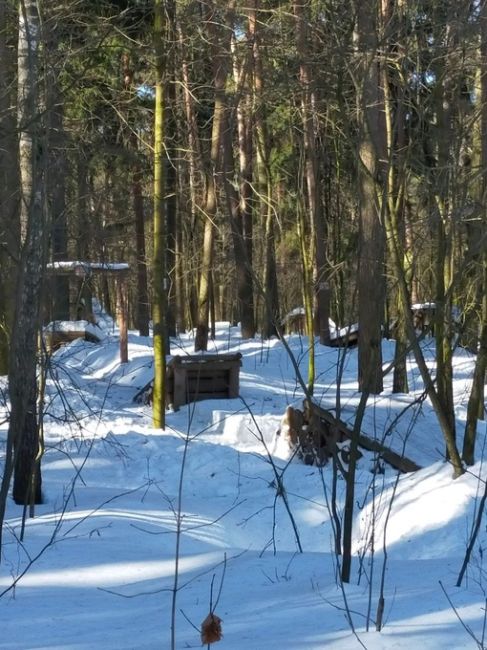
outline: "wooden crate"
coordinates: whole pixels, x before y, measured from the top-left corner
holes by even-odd
[[[174,356],[167,365],[167,401],[176,410],[182,405],[195,401],[207,399],[231,399],[239,396],[239,376],[242,355],[238,353],[232,354]]]

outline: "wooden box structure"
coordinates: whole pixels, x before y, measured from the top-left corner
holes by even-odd
[[[102,263],[79,261],[56,261],[46,265],[47,272],[51,277],[58,276],[75,276],[84,282],[93,275],[99,274],[115,278],[116,294],[116,314],[120,335],[120,361],[125,364],[128,360],[128,295],[127,280],[130,266],[126,263]],[[48,343],[53,351],[63,343],[79,338],[98,343],[98,337],[92,336],[84,329],[77,332],[72,328],[69,333],[65,334],[53,328]],[[81,316],[94,323],[92,313],[85,313]]]
[[[95,343],[99,343],[101,339],[88,330],[83,328],[81,329],[66,330],[52,329],[44,331],[44,338],[47,351],[51,353],[57,350],[63,345],[71,342],[77,339],[83,339],[89,342]]]
[[[173,356],[167,367],[167,401],[176,410],[182,405],[195,401],[209,399],[231,399],[239,396],[239,376],[242,356],[240,352],[232,354]]]

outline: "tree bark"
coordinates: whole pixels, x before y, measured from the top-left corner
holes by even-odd
[[[122,58],[122,69],[127,105],[127,126],[128,130],[127,139],[127,145],[133,158],[131,177],[132,198],[134,217],[135,239],[137,291],[136,306],[136,326],[139,331],[140,336],[149,336],[149,328],[150,312],[147,273],[147,263],[145,237],[145,222],[143,188],[143,171],[138,151],[139,147],[138,140],[133,112],[130,107],[135,90],[134,85],[134,74],[129,53],[123,53]]]
[[[234,109],[237,117],[238,154],[239,164],[239,197],[231,182],[229,174],[233,168],[233,164],[227,169],[225,177],[227,190],[233,189],[233,200],[238,199],[238,209],[233,210],[233,219],[235,223],[232,226],[237,279],[237,291],[239,318],[241,325],[241,335],[243,339],[253,338],[255,334],[255,321],[253,287],[253,270],[252,266],[253,252],[253,227],[252,180],[253,176],[252,161],[253,157],[251,104],[249,94],[242,98],[243,90],[251,88],[253,75],[253,57],[252,53],[253,41],[253,28],[252,17],[249,17],[249,24],[246,37],[246,44],[244,60],[240,65],[234,58],[234,75],[237,91],[237,105]],[[230,156],[232,144],[231,139],[231,133],[228,129],[224,136],[228,161],[233,160]],[[230,114],[227,116],[228,128],[231,124]]]
[[[136,246],[137,288],[136,325],[141,336],[149,336],[149,324],[150,316],[148,286],[147,273],[147,261],[145,239],[145,220],[142,188],[143,176],[141,167],[139,162],[135,162],[132,174],[132,192],[135,223]]]
[[[313,240],[314,284],[316,330],[321,344],[330,344],[329,318],[330,290],[327,273],[325,245],[326,231],[321,196],[321,178],[316,147],[318,117],[316,111],[317,98],[316,94],[314,76],[309,62],[310,58],[309,47],[310,36],[307,29],[310,19],[301,0],[292,4],[296,23],[296,37],[299,62],[299,80],[301,92],[301,114],[303,131],[304,151],[304,162],[307,193],[307,207]]]
[[[48,187],[51,224],[52,262],[68,260],[68,249],[66,202],[66,183],[67,167],[66,144],[64,136],[64,107],[62,95],[56,78],[49,78],[48,91],[49,145]],[[54,274],[50,280],[52,291],[51,297],[52,303],[52,313],[49,317],[53,320],[69,320],[69,276]],[[54,33],[53,38],[52,49],[56,48],[56,36]]]
[[[166,55],[164,38],[166,29],[164,0],[154,0],[154,48],[156,63],[154,145],[154,194],[153,235],[154,239],[153,256],[153,305],[152,309],[153,325],[154,355],[153,421],[154,428],[165,429],[166,373],[166,307],[167,303],[166,256],[166,239],[165,186],[164,171],[165,161],[164,138],[165,98],[164,88]]]
[[[176,320],[177,300],[176,289],[177,285],[175,264],[176,256],[176,243],[178,223],[177,184],[177,161],[176,150],[177,146],[176,113],[177,109],[175,76],[176,68],[175,43],[176,43],[175,8],[175,0],[166,0],[167,35],[166,40],[168,45],[167,58],[167,67],[171,72],[171,77],[166,85],[166,124],[165,128],[166,168],[165,193],[167,234],[166,239],[166,276],[168,280],[167,295],[167,323],[168,347],[170,338],[176,335]]]
[[[213,262],[215,231],[215,218],[217,205],[215,181],[215,176],[221,167],[221,155],[220,150],[223,124],[225,113],[225,88],[228,72],[228,63],[231,32],[227,30],[221,34],[222,28],[213,2],[208,2],[205,17],[205,21],[212,54],[215,99],[214,103],[211,142],[210,163],[206,173],[206,196],[204,210],[205,219],[203,247],[198,296],[198,308],[195,341],[195,351],[207,351],[209,330],[210,288]]]
[[[377,394],[383,391],[382,362],[382,326],[384,311],[384,236],[382,223],[381,204],[379,197],[384,183],[384,169],[380,162],[385,160],[384,144],[385,134],[383,119],[383,99],[380,87],[379,67],[377,59],[377,25],[376,4],[375,0],[360,0],[357,4],[357,22],[358,44],[362,69],[362,91],[360,113],[359,176],[359,186],[360,208],[358,295],[359,327],[359,389],[367,393]]]
[[[256,153],[258,200],[260,220],[264,236],[264,269],[263,290],[264,308],[262,328],[262,338],[268,339],[279,334],[280,327],[279,320],[280,316],[275,245],[275,215],[273,209],[273,189],[270,162],[271,149],[266,118],[264,91],[263,72],[259,27],[259,2],[255,1],[254,6],[255,11],[251,12],[251,28],[253,32],[254,76],[255,114],[257,149]]]
[[[18,146],[16,134],[16,116],[12,108],[15,104],[12,90],[15,86],[15,69],[8,38],[9,31],[15,24],[14,8],[5,0],[0,0],[0,143],[0,211],[0,376],[8,373],[9,349],[15,303],[16,268],[19,257],[19,224],[18,203],[19,193]]]
[[[468,403],[462,454],[462,458],[467,465],[473,465],[475,461],[475,448],[478,420],[485,419],[485,383],[487,368],[487,229],[487,217],[484,209],[480,231],[480,249],[482,253],[474,255],[483,274],[478,278],[481,298],[480,309],[480,334],[475,367]],[[481,198],[484,205],[487,198],[487,0],[482,0],[479,14],[481,40],[480,47],[480,164],[482,172],[481,185]]]
[[[18,109],[19,151],[22,199],[21,204],[21,222],[22,244],[20,270],[17,287],[17,299],[15,313],[15,328],[12,338],[10,361],[9,386],[11,409],[7,444],[14,444],[14,472],[13,497],[17,504],[29,505],[41,502],[41,480],[40,465],[41,447],[37,417],[37,342],[39,330],[40,307],[45,260],[45,233],[43,187],[45,142],[41,143],[41,129],[39,105],[38,51],[41,37],[38,9],[39,3],[34,0],[21,0],[19,7],[18,87]]]

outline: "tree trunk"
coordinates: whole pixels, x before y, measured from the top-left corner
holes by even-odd
[[[225,88],[228,71],[228,61],[231,32],[227,29],[222,33],[222,27],[217,18],[214,3],[207,3],[207,11],[205,19],[212,54],[215,96],[211,140],[210,164],[206,174],[206,196],[204,212],[205,218],[204,237],[198,297],[198,309],[195,340],[195,351],[202,351],[207,350],[209,329],[210,290],[215,232],[216,198],[215,177],[221,166],[220,146],[225,109]]]
[[[296,22],[296,36],[299,61],[299,79],[301,91],[301,111],[304,147],[304,160],[307,194],[307,206],[313,240],[314,262],[314,291],[316,306],[316,328],[321,344],[326,344],[330,343],[329,318],[330,290],[327,276],[325,244],[326,232],[321,197],[321,179],[316,148],[318,117],[316,113],[316,92],[313,88],[314,79],[309,60],[308,44],[310,39],[307,27],[310,18],[305,14],[302,0],[293,4],[293,9]]]
[[[133,113],[130,109],[133,94],[135,90],[133,80],[134,75],[129,53],[125,53],[122,57],[122,71],[126,94],[127,107],[127,125],[128,129],[127,144],[133,157],[131,180],[135,235],[137,292],[136,305],[136,326],[139,331],[140,336],[149,336],[149,324],[150,316],[147,271],[147,263],[145,237],[145,223],[143,189],[143,173],[138,151],[139,147]]]
[[[37,341],[39,330],[40,302],[45,259],[45,231],[43,206],[44,167],[43,154],[46,145],[40,141],[41,128],[38,93],[39,76],[38,53],[40,35],[40,23],[37,0],[21,0],[19,7],[18,87],[18,107],[19,151],[22,199],[21,204],[21,222],[22,246],[15,315],[15,328],[12,338],[10,361],[9,386],[11,410],[7,443],[14,446],[14,473],[13,496],[17,504],[30,505],[41,502],[40,444],[37,417]]]
[[[408,142],[406,136],[407,88],[397,66],[390,65],[390,61],[397,57],[397,43],[404,39],[404,27],[403,4],[402,0],[395,0],[391,2],[384,0],[381,19],[384,26],[384,55],[380,60],[380,69],[384,101],[384,119],[386,135],[387,159],[387,180],[384,214],[385,229],[389,240],[394,239],[403,254],[403,266],[409,288],[412,283],[412,246],[408,243],[406,235],[406,203],[405,196],[406,174],[405,160]],[[406,321],[410,314],[405,313],[396,285],[394,287],[395,312],[396,324],[394,331],[395,343],[393,378],[393,393],[408,393],[407,363],[408,341],[406,327]],[[385,324],[389,329],[389,321]]]
[[[66,181],[67,169],[66,144],[64,136],[64,110],[63,99],[56,79],[50,78],[48,86],[48,116],[50,124],[49,147],[48,187],[51,223],[52,262],[68,260],[68,245],[66,207]],[[52,312],[50,316],[51,320],[69,320],[69,276],[54,274],[50,280],[52,291],[50,299],[52,303]]]
[[[8,32],[15,22],[13,5],[5,0],[0,0],[0,140],[0,214],[0,240],[3,244],[0,249],[0,376],[8,373],[9,348],[15,304],[16,264],[19,255],[18,188],[19,182],[17,133],[15,114],[12,108],[15,104],[12,91],[14,87],[15,72],[14,63],[8,45]]]
[[[308,370],[307,389],[310,396],[313,396],[316,371],[315,364],[315,339],[314,326],[313,303],[313,285],[312,281],[313,273],[313,266],[310,253],[307,248],[306,225],[304,214],[303,206],[298,206],[298,232],[300,247],[302,264],[303,286],[303,298],[305,314],[305,329],[308,340]]]
[[[153,427],[165,429],[166,371],[166,305],[167,301],[166,290],[166,228],[164,163],[165,159],[164,140],[165,95],[164,91],[165,71],[165,41],[166,29],[164,0],[154,0],[154,46],[156,66],[154,142],[154,196],[153,235],[154,239],[153,258],[153,306],[152,310],[153,322],[154,357],[153,418]]]
[[[475,258],[483,272],[482,276],[478,278],[480,294],[482,296],[480,308],[480,338],[471,390],[468,403],[462,454],[462,458],[467,465],[473,465],[475,460],[475,446],[478,422],[479,419],[485,419],[485,381],[487,369],[487,244],[485,240],[487,231],[487,218],[484,209],[480,232],[475,227],[476,232],[481,235],[480,242],[480,254],[476,253]],[[484,204],[487,197],[487,0],[482,0],[479,14],[481,39],[480,50],[480,167],[482,171],[481,186],[481,199]]]
[[[178,223],[176,149],[177,145],[176,114],[177,109],[176,98],[176,84],[174,80],[176,71],[175,45],[167,49],[169,58],[167,66],[174,78],[168,81],[166,85],[166,124],[165,128],[166,168],[165,193],[167,234],[166,239],[166,276],[168,280],[167,295],[167,332],[169,345],[169,337],[176,335],[176,312],[177,308],[175,260],[176,256],[176,242]],[[172,44],[176,42],[175,11],[175,0],[166,0],[167,37],[167,41]],[[169,354],[169,349],[165,352]]]
[[[484,293],[482,303],[482,320],[481,325],[480,340],[470,394],[468,403],[462,454],[462,458],[467,465],[473,465],[475,461],[475,446],[478,422],[485,419],[484,390],[487,367],[487,254],[484,254],[483,268],[484,267],[483,279]]]
[[[384,171],[380,162],[385,160],[384,144],[385,132],[383,120],[383,99],[380,86],[379,69],[377,58],[377,26],[376,3],[372,0],[361,0],[357,4],[357,21],[358,41],[362,70],[361,127],[359,155],[359,184],[360,209],[358,296],[359,326],[359,389],[367,393],[377,394],[383,391],[382,362],[382,326],[384,310],[384,236],[382,224],[381,205],[378,195],[384,182]]]
[[[182,93],[185,122],[179,124],[180,132],[186,132],[186,140],[188,176],[186,188],[189,188],[189,195],[186,200],[189,232],[184,231],[185,242],[183,242],[183,228],[178,229],[177,250],[178,277],[177,281],[179,288],[177,292],[179,303],[178,313],[177,317],[180,321],[179,331],[184,331],[187,321],[192,329],[198,321],[197,314],[197,280],[199,273],[197,266],[198,252],[197,247],[198,245],[194,233],[198,219],[198,194],[202,192],[201,187],[204,183],[203,164],[193,95],[191,91],[188,59],[182,29],[178,26],[178,43],[182,64]],[[187,285],[184,281],[184,271],[189,279]],[[187,248],[191,251],[189,261],[187,254]]]
[[[460,135],[457,131],[459,116],[462,81],[461,68],[458,61],[461,36],[459,14],[462,2],[447,0],[439,9],[439,17],[445,16],[444,25],[439,24],[437,37],[445,38],[446,46],[436,60],[433,68],[437,79],[433,100],[433,105],[436,116],[436,142],[437,164],[430,172],[432,194],[435,202],[433,213],[433,228],[436,233],[435,291],[435,312],[436,366],[437,393],[449,423],[450,437],[456,440],[456,430],[453,397],[453,346],[452,297],[455,227],[452,211],[461,198],[458,192],[458,179],[455,178],[458,164],[457,145]],[[448,446],[445,454],[448,459],[450,454]]]
[[[262,338],[267,339],[278,335],[280,329],[279,320],[279,300],[275,246],[275,217],[273,208],[272,175],[270,165],[270,158],[271,150],[266,119],[263,78],[262,61],[260,46],[259,21],[257,20],[259,4],[256,0],[255,5],[255,11],[251,12],[251,23],[254,36],[253,40],[254,68],[255,117],[257,146],[256,158],[257,166],[257,181],[260,221],[264,234],[264,274],[263,289],[264,309],[262,329]]]
[[[134,162],[134,168],[132,174],[132,191],[135,223],[136,247],[137,289],[136,324],[140,336],[149,336],[149,324],[150,316],[148,286],[147,275],[147,263],[145,239],[145,224],[143,198],[142,190],[143,174],[139,162]]]
[[[239,182],[240,190],[239,197],[231,182],[232,178],[228,175],[234,165],[226,170],[227,189],[232,188],[234,196],[238,201],[238,208],[233,211],[235,222],[232,226],[237,279],[237,291],[239,318],[241,325],[241,335],[243,339],[253,338],[255,334],[255,320],[253,290],[253,271],[252,267],[253,251],[252,161],[253,155],[252,134],[251,104],[248,96],[241,98],[243,87],[248,88],[252,83],[253,58],[252,54],[253,22],[250,16],[247,37],[247,45],[244,62],[240,65],[234,60],[234,75],[238,97],[236,106],[239,162]],[[223,136],[228,150],[227,155],[228,161],[232,160],[229,155],[232,146],[230,130]],[[231,120],[226,119],[230,127]]]

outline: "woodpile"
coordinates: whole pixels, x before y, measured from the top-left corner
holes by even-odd
[[[338,427],[331,422],[320,417],[319,408],[308,400],[304,400],[302,410],[288,406],[281,422],[279,433],[288,442],[289,446],[305,464],[321,466],[325,465],[335,452],[337,443],[344,441],[345,437]]]

